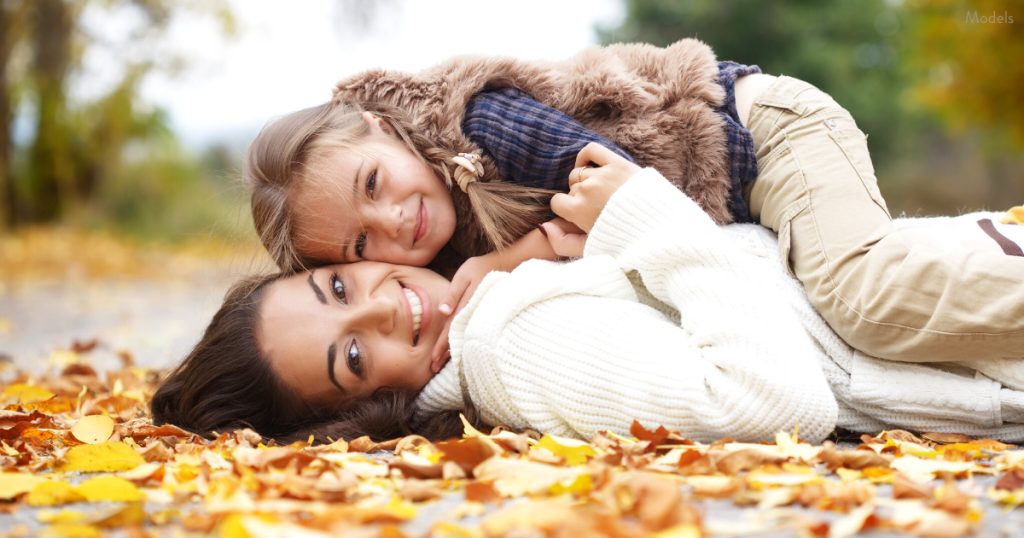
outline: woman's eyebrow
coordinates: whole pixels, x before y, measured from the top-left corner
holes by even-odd
[[[332,343],[328,349],[327,355],[328,375],[330,381],[343,393],[347,392],[345,390],[335,378],[334,368],[336,359],[337,343]]]
[[[309,275],[307,280],[317,297],[317,298],[322,304],[327,305],[327,301],[326,297],[323,292],[320,288],[316,283],[313,277],[314,271],[310,271]]]

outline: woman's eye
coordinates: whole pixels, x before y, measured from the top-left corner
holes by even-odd
[[[350,368],[357,377],[362,377],[361,367],[362,362],[360,354],[355,342],[353,341],[348,352],[348,364]]]
[[[376,186],[376,171],[373,171],[368,177],[366,183],[366,191],[368,195],[372,198],[374,194]]]
[[[331,291],[337,299],[344,303],[347,303],[346,291],[344,285],[338,277],[336,272],[331,278],[330,285]]]
[[[363,252],[365,248],[366,240],[366,233],[364,232],[359,235],[356,242],[355,249],[356,256],[359,258],[363,258]]]

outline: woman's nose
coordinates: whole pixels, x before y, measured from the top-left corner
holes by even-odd
[[[396,299],[386,297],[381,294],[367,298],[359,304],[356,314],[358,322],[364,329],[375,330],[383,334],[390,334],[395,327],[396,318],[400,313],[400,305]]]

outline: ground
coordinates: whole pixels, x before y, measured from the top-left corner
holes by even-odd
[[[651,424],[636,425],[629,436],[599,435],[589,443],[535,435],[467,430],[463,439],[433,444],[414,437],[377,445],[366,439],[315,446],[299,443],[284,447],[265,444],[253,431],[234,432],[206,441],[174,428],[153,428],[144,404],[161,371],[174,364],[198,338],[230,282],[253,266],[247,259],[206,252],[138,252],[95,237],[41,232],[0,242],[0,405],[0,536],[325,536],[335,534],[366,536],[853,536],[1024,536],[1024,486],[1024,452],[997,442],[901,432],[843,435],[838,446],[802,444],[791,432],[780,432],[774,444],[694,443]],[[74,254],[47,258],[41,254],[59,248]]]

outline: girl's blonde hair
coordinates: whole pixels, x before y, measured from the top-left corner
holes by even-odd
[[[425,162],[451,190],[455,153],[436,144],[421,132],[402,109],[378,103],[343,102],[325,104],[291,113],[267,125],[248,148],[243,162],[242,181],[251,191],[251,208],[254,225],[264,247],[282,271],[296,271],[325,262],[305,257],[295,248],[296,228],[288,197],[301,178],[310,182],[325,181],[312,174],[303,177],[311,163],[319,162],[328,153],[336,150],[359,152],[359,144],[372,132],[361,114],[368,111],[386,121],[412,153]],[[550,217],[549,201],[553,191],[524,187],[498,181],[477,181],[469,184],[466,195],[473,214],[491,250],[505,247]],[[457,223],[462,224],[464,219],[460,216]],[[460,204],[454,203],[458,213]]]

